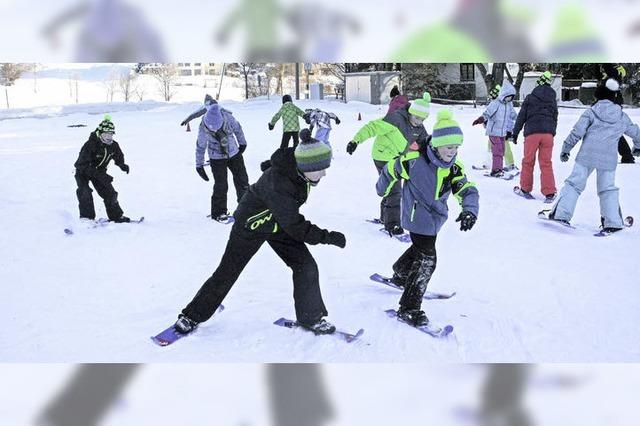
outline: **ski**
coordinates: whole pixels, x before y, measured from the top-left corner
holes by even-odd
[[[411,234],[405,233],[401,234],[395,235],[391,235],[392,238],[394,238],[399,241],[405,243],[412,243],[410,235]],[[380,228],[379,231],[383,233],[387,236],[389,236],[389,232],[384,228]]]
[[[491,176],[491,174],[489,173],[484,173],[483,175],[486,177],[497,178],[505,180],[511,180],[513,179],[521,173],[518,171],[514,172],[516,173],[503,172],[505,173],[501,176]]]
[[[206,216],[208,217],[207,218],[213,219],[215,221],[219,223],[226,224],[233,224],[235,220],[235,218],[231,215],[229,215],[226,219],[220,220],[213,218],[210,214]]]
[[[196,331],[197,327],[191,332],[186,334],[180,333],[175,329],[173,324],[166,329],[161,332],[155,336],[152,336],[151,339],[153,342],[162,347],[170,345],[184,337],[189,335]],[[220,305],[215,312],[214,315],[220,313],[225,309],[223,305]]]
[[[366,219],[367,222],[375,224],[383,224],[383,222],[378,218],[374,218],[372,219]]]
[[[472,165],[472,169],[475,170],[489,170],[489,167],[488,167],[484,165],[480,166]]]
[[[543,210],[539,212],[538,213],[538,217],[539,219],[547,221],[549,223],[551,223],[559,225],[563,227],[573,229],[577,229],[576,227],[568,223],[567,223],[549,218],[549,213],[552,209],[546,209],[548,210]]]
[[[389,286],[398,290],[404,290],[404,288],[393,283],[391,278],[385,277],[377,273],[372,274],[369,280]],[[445,300],[451,298],[457,294],[455,291],[452,293],[442,293],[426,291],[423,298],[427,300]]]
[[[633,226],[634,222],[634,218],[631,216],[626,216],[623,222],[625,228],[628,228]],[[597,237],[607,237],[622,230],[621,228],[619,231],[612,232],[608,232],[603,230],[601,230],[593,235]]]
[[[336,331],[330,335],[337,337],[349,343],[350,343],[356,340],[364,334],[364,329],[361,328],[354,334],[343,331],[336,329]],[[292,329],[297,328],[313,333],[313,332],[302,327],[296,321],[292,320],[282,317],[274,322],[274,324],[280,326]]]
[[[514,186],[513,190],[515,194],[520,196],[526,199],[531,200],[535,199],[535,198],[531,193],[527,193],[523,191],[522,190],[519,186]]]
[[[429,322],[427,325],[421,326],[415,326],[397,317],[397,311],[393,309],[389,309],[385,311],[388,316],[395,318],[399,321],[404,323],[416,329],[433,337],[438,338],[444,338],[453,332],[454,329],[452,325],[447,325],[443,328],[438,327],[433,325]]]
[[[116,223],[106,218],[100,218],[89,223],[88,229],[92,229],[105,226]],[[128,222],[119,222],[122,223],[140,223],[144,221],[144,217],[140,217],[139,219],[133,219]],[[64,233],[67,235],[74,235],[74,231],[73,228],[64,228]]]

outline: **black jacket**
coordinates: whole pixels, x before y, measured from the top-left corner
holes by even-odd
[[[307,201],[310,185],[298,171],[294,155],[294,148],[283,148],[276,151],[271,158],[271,166],[267,168],[257,182],[251,185],[241,200],[234,214],[235,221],[234,228],[240,228],[245,231],[260,237],[281,236],[283,232],[294,240],[314,245],[321,243],[328,244],[327,240],[329,232],[309,222],[299,211],[300,207]]]
[[[78,173],[91,177],[100,172],[106,173],[108,163],[113,159],[116,165],[121,168],[125,163],[124,156],[116,140],[109,145],[102,143],[94,131],[91,133],[89,138],[82,147],[77,160],[74,165]]]
[[[410,113],[408,111],[410,105],[406,105],[405,107],[399,109],[392,113],[384,117],[384,121],[388,122],[398,128],[409,144],[413,143],[415,141],[425,141],[429,136],[423,124],[416,126],[411,125],[409,118]]]
[[[555,90],[548,85],[541,85],[535,87],[531,93],[526,97],[518,114],[513,130],[514,135],[519,134],[524,125],[524,136],[537,133],[550,134],[555,136],[557,124],[558,110]]]

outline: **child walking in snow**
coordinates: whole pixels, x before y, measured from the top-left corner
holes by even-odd
[[[538,156],[541,175],[541,192],[549,203],[555,199],[556,193],[555,181],[552,163],[552,153],[557,124],[558,110],[555,91],[551,86],[551,75],[550,71],[545,71],[537,81],[537,85],[525,99],[519,112],[513,130],[513,141],[516,145],[519,134],[524,125],[524,156],[522,162],[522,168],[520,180],[520,189],[528,197],[533,188],[533,174],[536,152]]]
[[[462,162],[456,158],[458,149],[463,142],[463,134],[457,122],[453,120],[451,111],[446,109],[439,111],[430,142],[421,146],[419,151],[410,152],[388,163],[384,168],[377,183],[378,195],[383,196],[400,180],[406,181],[402,187],[402,226],[410,232],[412,244],[393,265],[394,274],[393,281],[404,288],[397,314],[399,318],[413,325],[427,325],[428,319],[421,307],[422,299],[436,266],[437,260],[435,242],[438,233],[448,217],[447,199],[452,192],[463,209],[456,220],[462,231],[470,230],[475,224],[479,209],[479,195],[475,185],[467,180]]]
[[[326,112],[317,108],[315,109],[306,109],[303,117],[306,123],[310,125],[309,129],[312,133],[314,128],[316,128],[314,138],[330,146],[329,135],[332,128],[330,120],[333,119],[338,126],[340,124],[340,120],[334,113]]]
[[[117,198],[118,194],[112,185],[113,177],[106,173],[109,162],[113,159],[116,165],[124,172],[128,174],[130,169],[125,160],[119,145],[113,138],[115,131],[115,126],[109,115],[105,115],[103,120],[82,147],[77,160],[74,165],[76,170],[75,177],[77,188],[76,192],[79,204],[80,218],[95,220],[96,216],[93,201],[92,190],[89,186],[90,182],[98,194],[103,199],[109,220],[115,222],[130,222],[129,218],[124,215]]]
[[[292,102],[291,96],[287,94],[283,96],[282,101],[283,105],[268,124],[269,130],[273,130],[277,121],[282,117],[283,125],[283,134],[280,148],[287,148],[290,139],[293,139],[293,147],[296,148],[299,142],[298,135],[300,128],[298,117],[304,117],[304,112]]]
[[[498,97],[490,102],[481,116],[474,121],[472,125],[482,124],[486,124],[486,133],[489,137],[492,149],[492,155],[491,176],[496,177],[500,177],[504,175],[503,163],[505,152],[505,144],[512,139],[512,131],[517,114],[515,112],[512,102],[516,94],[515,89],[509,82],[505,82],[500,91]]]
[[[512,148],[510,143],[505,140],[504,165],[504,171],[510,171],[517,170],[517,167],[514,162],[514,158]],[[487,139],[487,156],[485,160],[482,165],[482,169],[491,169],[493,161],[492,150],[492,144],[490,139]],[[501,85],[497,84],[491,89],[488,95],[488,100],[489,102],[495,99],[497,99],[501,89]],[[483,126],[486,130],[486,123],[483,123]]]
[[[567,162],[572,148],[582,139],[582,143],[571,175],[567,178],[556,203],[549,215],[550,219],[560,221],[568,224],[571,220],[579,197],[585,188],[588,177],[595,170],[597,174],[597,189],[600,202],[600,212],[603,232],[616,232],[623,228],[623,219],[619,202],[619,190],[615,185],[615,175],[618,157],[617,149],[620,138],[624,133],[633,139],[634,146],[633,155],[640,156],[640,128],[632,122],[621,106],[614,102],[621,86],[615,79],[607,79],[605,86],[596,89],[597,102],[584,112],[564,142],[560,156],[561,162]]]
[[[311,187],[315,186],[326,173],[331,161],[331,149],[323,143],[311,138],[309,129],[304,129],[300,134],[302,141],[297,148],[281,148],[274,153],[270,161],[263,165],[264,172],[258,181],[250,186],[234,214],[235,219],[224,254],[218,267],[211,277],[207,279],[192,301],[184,308],[175,325],[176,330],[182,333],[189,333],[200,323],[208,320],[220,305],[238,278],[243,269],[266,241],[276,253],[293,271],[294,299],[297,320],[300,325],[318,334],[326,334],[335,332],[335,327],[324,319],[327,313],[320,291],[318,268],[306,245],[329,244],[344,248],[347,242],[343,233],[322,229],[306,220],[299,210],[306,201]]]

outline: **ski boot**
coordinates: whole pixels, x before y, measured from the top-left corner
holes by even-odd
[[[111,220],[115,223],[129,223],[131,219],[125,216],[122,216],[120,217],[113,220]]]
[[[320,318],[317,322],[310,324],[299,322],[300,326],[312,332],[317,335],[330,334],[334,333],[336,331],[336,327],[332,324],[328,322],[323,318]]]
[[[199,323],[191,319],[183,314],[180,314],[178,319],[174,325],[174,327],[179,333],[183,334],[187,334],[193,331],[197,327]]]
[[[496,170],[492,170],[490,174],[491,177],[495,177],[500,178],[504,176],[504,173],[502,169],[494,169]]]
[[[424,311],[417,309],[407,309],[401,307],[397,312],[397,317],[406,322],[417,327],[426,325],[430,322]]]

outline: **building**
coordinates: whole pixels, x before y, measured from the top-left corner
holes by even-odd
[[[363,72],[349,73],[345,74],[345,99],[347,102],[352,101],[357,101],[369,103],[377,105],[384,104],[388,104],[390,100],[389,94],[394,85],[400,86],[400,72],[394,71],[374,71],[370,72]]]

